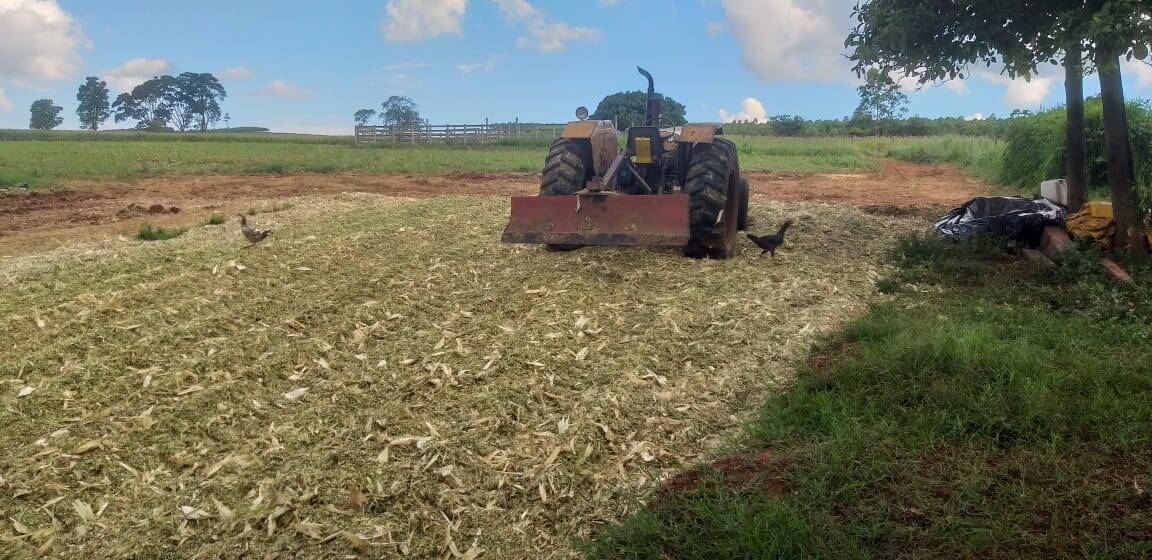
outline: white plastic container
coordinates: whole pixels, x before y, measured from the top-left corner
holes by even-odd
[[[1069,202],[1069,190],[1066,180],[1062,179],[1052,180],[1042,182],[1040,191],[1042,197],[1058,204],[1066,206]]]

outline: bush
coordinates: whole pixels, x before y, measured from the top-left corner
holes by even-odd
[[[222,214],[218,213],[213,213],[206,224],[214,226],[217,225],[221,225],[225,223],[225,218]]]
[[[144,223],[140,228],[137,235],[137,239],[143,241],[149,241],[166,240],[176,238],[186,232],[186,228],[166,228],[148,223]]]
[[[1065,140],[1066,112],[1063,106],[1036,115],[1012,119],[1008,127],[1005,150],[1002,162],[1001,182],[1031,192],[1037,191],[1042,181],[1066,176],[1066,159]],[[1132,150],[1135,160],[1139,197],[1146,208],[1152,207],[1152,158],[1148,157],[1152,150],[1152,107],[1145,101],[1133,101],[1128,104],[1129,127],[1132,139]],[[1089,173],[1089,184],[1093,187],[1106,187],[1107,183],[1102,104],[1099,98],[1092,98],[1085,103],[1085,120]]]

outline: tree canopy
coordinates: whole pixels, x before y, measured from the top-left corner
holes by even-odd
[[[380,115],[385,126],[408,125],[420,124],[422,120],[416,103],[410,98],[402,96],[391,96],[382,104]]]
[[[77,95],[78,106],[76,111],[80,121],[81,129],[96,131],[102,123],[108,119],[110,115],[109,93],[106,82],[100,80],[96,77],[87,77],[86,82],[79,87]]]
[[[595,120],[604,120],[615,121],[620,128],[624,129],[634,126],[643,126],[647,108],[647,98],[645,92],[637,91],[615,93],[604,98],[598,105],[591,118]],[[684,105],[669,97],[663,97],[663,124],[683,125],[687,122],[685,115],[686,109]]]
[[[192,129],[206,131],[209,126],[223,118],[219,102],[227,96],[227,92],[215,76],[209,73],[183,73],[176,77],[165,75],[155,77],[118,96],[112,106],[116,122],[137,120],[136,129],[165,130],[170,124],[181,131]]]
[[[874,120],[888,120],[902,117],[907,112],[908,98],[888,75],[875,69],[871,69],[866,75],[866,82],[858,88],[860,103],[854,114],[854,119],[864,117]]]
[[[362,126],[366,126],[370,120],[376,116],[376,111],[372,109],[362,109],[354,112],[353,118],[357,125]]]
[[[114,118],[117,123],[129,120],[137,120],[136,129],[161,129],[166,127],[167,123],[172,116],[170,101],[176,93],[177,85],[176,79],[170,76],[159,76],[151,79],[137,86],[129,93],[121,93],[113,103]]]
[[[33,130],[51,130],[62,124],[63,118],[59,116],[64,107],[55,106],[53,99],[40,99],[32,103],[30,110],[30,121],[29,128]]]
[[[175,104],[186,117],[185,121],[196,127],[202,132],[207,131],[210,124],[214,123],[220,120],[222,113],[219,101],[228,96],[225,89],[215,76],[209,73],[195,73],[185,72],[176,77]]]

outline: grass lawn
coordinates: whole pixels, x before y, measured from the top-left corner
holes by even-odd
[[[539,172],[549,144],[546,138],[502,142],[481,146],[441,145],[356,147],[349,138],[294,135],[240,134],[183,135],[130,132],[79,133],[73,132],[36,133],[17,131],[0,131],[0,185],[27,183],[39,188],[72,181],[125,180],[162,175],[324,173],[352,171],[375,173],[423,173],[460,171],[499,172],[504,171]],[[732,137],[740,148],[742,169],[749,171],[839,172],[871,170],[879,157],[923,158],[927,161],[955,161],[958,149],[975,151],[966,161],[975,161],[997,146],[991,140],[958,138],[882,139]]]
[[[792,390],[768,400],[730,456],[677,476],[623,524],[607,528],[586,544],[589,558],[681,559],[768,558],[1146,558],[1152,555],[1152,298],[1149,270],[1138,271],[1139,287],[1120,286],[1100,276],[1092,258],[1079,252],[1057,270],[1040,271],[990,250],[976,251],[916,238],[904,242],[894,255],[900,271],[879,285],[892,295],[812,353]]]

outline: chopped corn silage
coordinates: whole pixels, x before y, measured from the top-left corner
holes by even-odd
[[[497,243],[507,212],[506,200],[449,198],[417,201],[349,194],[295,200],[291,210],[251,218],[258,227],[276,230],[269,242],[248,250],[234,224],[197,229],[176,240],[148,243],[113,239],[0,262],[0,512],[0,551],[63,558],[119,558],[175,551],[180,558],[259,557],[275,552],[305,557],[568,558],[573,540],[625,514],[676,468],[715,454],[768,391],[778,390],[815,338],[863,311],[890,241],[910,224],[836,205],[753,203],[754,229],[765,233],[788,216],[798,220],[783,251],[773,260],[742,239],[743,253],[728,262],[692,261],[671,250],[598,248],[563,254]]]

